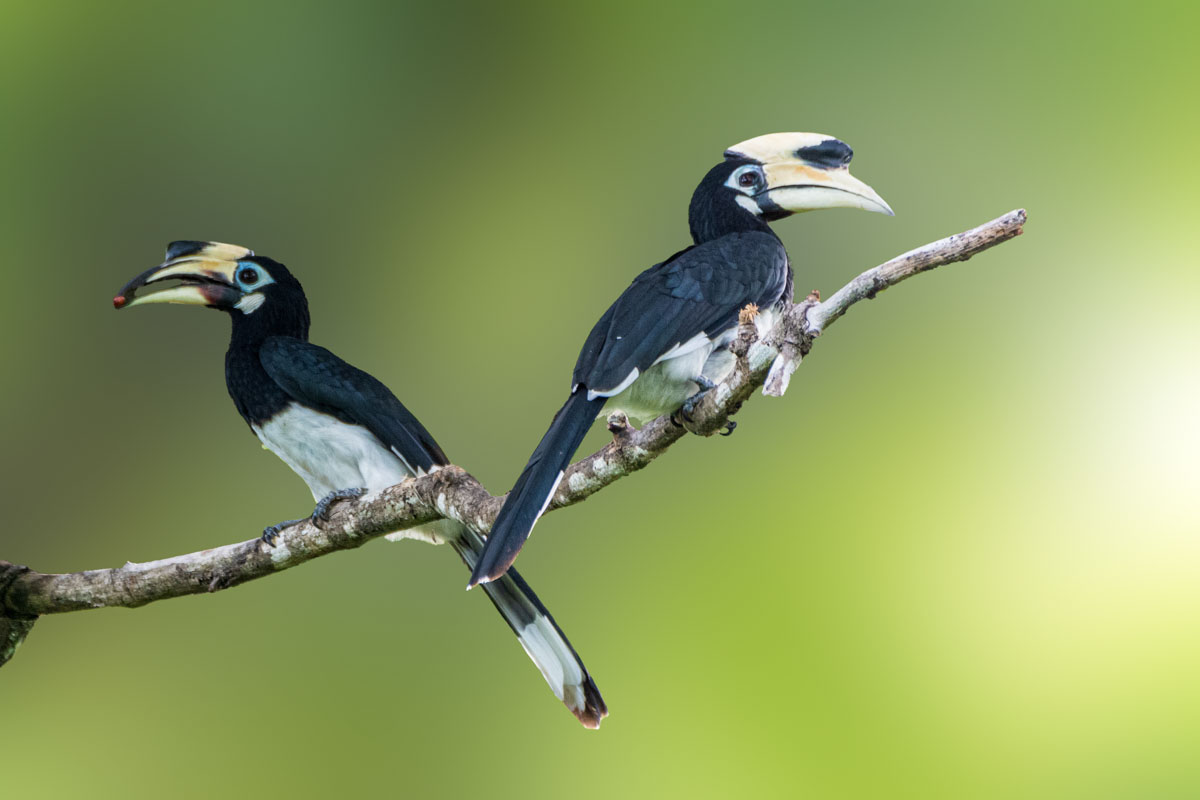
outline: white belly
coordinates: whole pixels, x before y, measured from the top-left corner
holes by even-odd
[[[255,432],[266,447],[277,455],[305,480],[316,501],[335,489],[364,488],[373,493],[400,482],[412,474],[404,463],[366,428],[341,422],[332,416],[293,404],[261,426],[253,426]]]
[[[262,425],[251,427],[267,449],[271,450],[305,481],[316,501],[339,489],[366,488],[367,498],[414,475],[405,462],[366,428],[342,422],[335,417],[295,404]],[[416,528],[389,535],[389,538],[415,538],[439,544],[446,539],[436,523],[427,529]]]
[[[685,354],[658,362],[638,376],[636,380],[618,394],[609,399],[602,413],[620,410],[632,421],[638,425],[679,408],[700,387],[692,380],[701,373],[714,347],[710,344]]]
[[[735,358],[728,348],[738,333],[734,327],[714,340],[702,334],[672,349],[626,387],[609,399],[602,413],[620,410],[636,424],[641,424],[659,416],[679,409],[685,401],[699,390],[699,385],[693,379],[700,375],[717,384],[727,378],[735,363]],[[760,311],[755,321],[760,337],[773,327],[777,316],[773,308]]]

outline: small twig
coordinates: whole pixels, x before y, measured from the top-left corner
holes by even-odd
[[[220,590],[277,572],[336,551],[355,548],[374,538],[442,518],[457,519],[481,532],[488,531],[504,499],[491,496],[474,478],[459,467],[452,466],[387,489],[369,502],[341,503],[321,528],[308,521],[282,532],[274,549],[266,547],[257,539],[152,562],[67,574],[43,574],[0,560],[0,664],[5,663],[39,615],[110,606],[137,607],[160,599]],[[692,415],[695,432],[708,436],[728,428],[729,418],[759,386],[766,394],[783,395],[792,374],[819,335],[854,304],[921,272],[968,258],[1021,233],[1026,213],[1019,209],[976,228],[921,247],[863,273],[824,302],[814,294],[798,304],[788,304],[775,327],[759,340],[749,311],[733,349],[738,360],[731,375],[700,402]],[[686,434],[663,416],[637,430],[614,418],[609,421],[615,437],[604,448],[570,466],[550,506],[551,510],[578,503],[613,482],[645,467]]]
[[[915,249],[860,274],[824,302],[820,302],[820,294],[815,292],[804,302],[793,307],[776,328],[776,337],[782,344],[764,388],[764,394],[780,396],[785,392],[791,375],[812,346],[812,341],[859,301],[873,298],[879,293],[913,276],[943,265],[964,261],[981,252],[1022,234],[1026,218],[1025,209],[1017,209],[977,227]]]
[[[975,228],[926,245],[903,254],[859,275],[827,300],[816,306],[808,315],[809,328],[818,333],[826,329],[853,305],[864,299],[872,299],[880,292],[910,277],[943,265],[965,261],[985,250],[1020,235],[1027,218],[1025,209],[1017,209]]]

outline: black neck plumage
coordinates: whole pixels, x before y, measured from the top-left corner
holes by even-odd
[[[306,300],[302,296],[297,300],[289,297],[290,302],[282,302],[283,298],[269,297],[249,315],[236,308],[229,311],[232,321],[232,335],[226,355],[226,375],[227,389],[239,412],[249,425],[260,425],[288,406],[292,399],[266,372],[259,357],[259,349],[269,337],[284,336],[307,341],[310,321]]]

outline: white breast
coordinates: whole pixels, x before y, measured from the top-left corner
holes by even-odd
[[[251,426],[266,447],[277,455],[304,479],[316,501],[335,489],[366,488],[371,494],[401,482],[413,474],[403,461],[366,428],[342,422],[334,417],[294,403],[261,426]]]
[[[693,379],[700,375],[717,384],[727,378],[735,363],[735,358],[728,348],[737,336],[738,328],[733,326],[713,339],[702,333],[674,346],[661,356],[644,373],[638,374],[636,370],[615,389],[607,393],[589,392],[589,396],[606,396],[610,398],[600,415],[621,409],[636,425],[677,409],[700,388]],[[755,319],[760,338],[773,327],[778,316],[774,308],[761,309]]]
[[[620,391],[611,396],[602,413],[618,410],[623,411],[636,425],[679,408],[688,397],[697,391],[699,387],[692,379],[700,375],[716,344],[705,335],[694,338],[684,345],[674,347],[670,353],[661,357],[635,380],[620,387]]]
[[[414,475],[405,462],[366,428],[342,422],[334,417],[294,403],[261,426],[252,426],[255,433],[267,448],[276,454],[306,482],[315,501],[338,489],[367,488],[365,499]],[[389,540],[414,539],[437,545],[461,535],[458,524],[447,519],[386,535]]]

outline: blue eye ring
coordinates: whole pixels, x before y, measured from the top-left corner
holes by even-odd
[[[236,280],[240,283],[248,286],[256,284],[260,278],[259,271],[254,267],[250,265],[241,265],[236,274]]]

